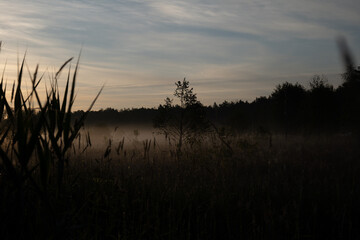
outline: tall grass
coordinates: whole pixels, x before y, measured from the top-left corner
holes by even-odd
[[[358,215],[360,211],[358,204],[360,199],[359,176],[360,165],[358,158],[360,153],[356,147],[356,141],[349,137],[320,137],[304,138],[297,136],[273,136],[273,146],[269,147],[267,138],[251,136],[233,136],[226,139],[233,151],[230,156],[227,147],[220,140],[199,144],[195,149],[185,148],[182,161],[178,162],[175,154],[171,154],[176,146],[157,145],[149,151],[140,141],[136,147],[126,142],[124,150],[129,151],[127,155],[118,155],[115,150],[104,156],[104,148],[97,149],[89,148],[87,155],[76,156],[66,181],[67,189],[72,195],[71,204],[85,202],[84,208],[72,222],[80,228],[71,233],[78,238],[89,239],[291,239],[355,239],[360,236]],[[78,176],[76,183],[70,188],[72,176]],[[110,148],[116,148],[116,141]]]
[[[356,140],[349,136],[337,136],[313,137],[289,136],[285,139],[281,136],[237,136],[218,129],[205,139],[194,144],[183,146],[181,162],[177,159],[176,146],[162,142],[156,139],[139,141],[137,146],[127,143],[124,138],[107,140],[105,147],[98,149],[91,147],[90,135],[79,135],[87,113],[77,120],[72,119],[71,111],[75,100],[75,89],[79,60],[71,72],[71,58],[60,67],[43,99],[37,89],[44,79],[39,74],[38,65],[31,77],[31,91],[26,96],[22,90],[24,57],[10,99],[6,94],[7,90],[2,77],[0,84],[0,239],[360,239],[360,184],[360,152]],[[61,98],[58,86],[61,74],[67,67],[66,86]],[[88,109],[92,108],[101,90]]]
[[[62,226],[65,222],[58,223],[61,219],[52,198],[58,199],[62,197],[62,191],[65,165],[69,160],[67,156],[69,151],[73,146],[74,141],[79,135],[79,130],[83,126],[86,116],[93,106],[101,92],[101,89],[86,112],[78,120],[72,121],[72,109],[75,99],[75,88],[80,56],[72,74],[70,66],[67,75],[65,90],[62,99],[59,93],[58,82],[60,75],[65,68],[74,58],[69,59],[59,68],[51,82],[51,87],[47,89],[43,100],[37,91],[39,85],[43,80],[43,75],[39,77],[39,64],[35,69],[33,74],[29,74],[31,82],[31,92],[25,96],[22,86],[26,56],[22,60],[19,70],[17,79],[14,83],[10,100],[6,94],[6,85],[2,76],[0,87],[0,117],[1,121],[0,138],[0,145],[2,193],[2,204],[8,204],[17,209],[6,213],[11,214],[18,213],[18,220],[24,219],[30,223],[31,219],[26,219],[26,195],[34,194],[45,208],[44,210],[51,219],[57,223],[53,226]],[[48,189],[56,186],[56,191],[52,192]],[[33,107],[37,103],[37,108]],[[10,227],[12,221],[9,221]]]

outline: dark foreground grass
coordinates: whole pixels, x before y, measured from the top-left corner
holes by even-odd
[[[217,131],[191,142],[191,146],[184,144],[180,151],[173,145],[156,144],[155,139],[138,142],[138,146],[124,146],[124,138],[116,143],[109,140],[109,145],[103,149],[91,149],[90,135],[80,135],[86,114],[90,111],[101,91],[84,114],[77,120],[72,119],[72,108],[75,98],[75,87],[78,62],[72,74],[69,67],[64,93],[61,98],[57,84],[62,72],[72,59],[67,60],[55,75],[42,100],[37,88],[43,77],[38,75],[38,66],[30,77],[31,89],[28,95],[22,90],[24,59],[19,67],[18,79],[13,85],[10,98],[2,77],[0,87],[0,239],[360,239],[360,213],[359,200],[360,156],[359,143],[350,136],[306,137],[291,136],[274,138],[254,136],[224,136]],[[78,141],[81,146],[81,138],[85,142],[83,147],[76,147]]]
[[[65,172],[62,193],[57,192],[56,184],[49,183],[48,195],[50,207],[46,205],[30,183],[24,185],[21,191],[9,185],[4,177],[0,180],[0,191],[1,239],[194,239],[360,239],[360,174],[359,150],[356,141],[349,137],[335,136],[326,138],[302,137],[274,138],[273,147],[269,148],[266,143],[262,144],[261,140],[248,136],[231,140],[234,154],[230,155],[219,145],[198,145],[196,149],[188,149],[179,161],[172,156],[169,149],[160,147],[152,148],[146,158],[141,150],[132,150],[127,153],[111,154],[104,158],[102,150],[73,156]]]

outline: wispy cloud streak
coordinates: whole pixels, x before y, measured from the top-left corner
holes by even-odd
[[[250,99],[260,95],[268,94],[271,89],[281,79],[308,81],[312,74],[319,73],[337,74],[341,71],[334,39],[341,34],[347,37],[352,47],[360,41],[360,34],[357,30],[360,19],[357,0],[329,0],[325,2],[318,0],[225,0],[220,2],[213,0],[176,0],[172,1],[160,0],[126,0],[122,1],[108,0],[101,1],[89,0],[73,1],[69,0],[49,1],[39,0],[31,1],[17,0],[9,2],[0,2],[0,35],[5,44],[0,59],[1,63],[8,59],[8,70],[16,69],[17,53],[28,51],[28,61],[30,66],[34,66],[38,61],[48,71],[55,69],[71,56],[76,56],[83,47],[79,80],[79,92],[84,89],[84,96],[80,98],[80,108],[89,99],[89,95],[105,82],[110,86],[99,100],[98,107],[104,107],[108,104],[116,108],[156,104],[167,90],[171,94],[174,81],[187,77],[196,86],[207,104],[211,104],[211,99],[218,101],[228,99]],[[360,56],[360,49],[355,49],[354,56]],[[106,99],[118,99],[113,102]]]

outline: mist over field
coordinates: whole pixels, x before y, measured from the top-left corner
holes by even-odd
[[[270,95],[257,97],[254,101],[225,101],[219,104],[205,105],[199,100],[197,91],[186,78],[174,82],[173,89],[156,108],[135,108],[118,110],[110,107],[98,110],[92,110],[105,88],[100,87],[86,111],[73,109],[77,94],[76,86],[80,60],[71,68],[73,57],[64,62],[54,74],[48,85],[37,68],[25,78],[26,55],[20,63],[17,79],[13,82],[11,93],[4,78],[0,82],[0,215],[0,239],[240,239],[305,239],[357,239],[360,235],[359,207],[360,195],[360,153],[359,149],[360,135],[360,72],[345,38],[338,38],[338,44],[344,67],[341,85],[333,86],[325,75],[314,75],[306,85],[286,81],[275,86]],[[64,91],[59,90],[59,80],[64,70],[68,71]],[[39,85],[44,83],[45,91],[40,90]]]
[[[359,3],[354,0],[225,0],[221,1],[209,0],[126,0],[32,1],[0,1],[0,176],[0,240],[17,239],[115,239],[119,240],[144,239],[168,240],[239,239],[310,239],[360,239],[360,60]]]
[[[86,126],[82,129],[81,134],[85,134],[89,133],[91,137],[92,148],[97,150],[104,149],[109,143],[109,139],[115,145],[124,139],[126,147],[141,147],[143,141],[148,140],[152,140],[155,138],[158,143],[163,143],[166,141],[164,136],[159,133],[151,124],[143,125],[138,124],[128,125],[130,124],[124,125],[119,124],[117,125],[108,124],[110,125],[94,125]]]

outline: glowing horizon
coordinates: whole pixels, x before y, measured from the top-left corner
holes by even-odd
[[[63,0],[52,2],[38,0],[30,2],[21,0],[8,3],[0,3],[0,39],[3,43],[0,59],[0,69],[7,63],[5,71],[5,78],[9,83],[16,78],[17,58],[22,59],[23,54],[27,52],[26,61],[31,72],[38,62],[41,72],[51,75],[70,57],[75,57],[73,67],[80,50],[82,51],[77,88],[78,93],[75,109],[86,109],[101,87],[105,82],[105,88],[94,109],[111,107],[117,109],[137,107],[157,107],[167,95],[171,97],[174,90],[174,82],[186,77],[204,105],[210,105],[216,102],[243,100],[251,101],[257,97],[269,95],[276,85],[285,81],[298,82],[305,86],[314,74],[326,74],[330,83],[336,86],[341,82],[340,74],[343,70],[336,43],[336,38],[341,35],[347,38],[356,60],[360,58],[360,41],[358,3],[353,0],[338,1],[330,0],[325,3],[319,0],[311,1],[262,0],[222,1],[175,1],[154,0],[148,1],[120,1],[107,0],[99,2],[95,1],[77,1]]]

